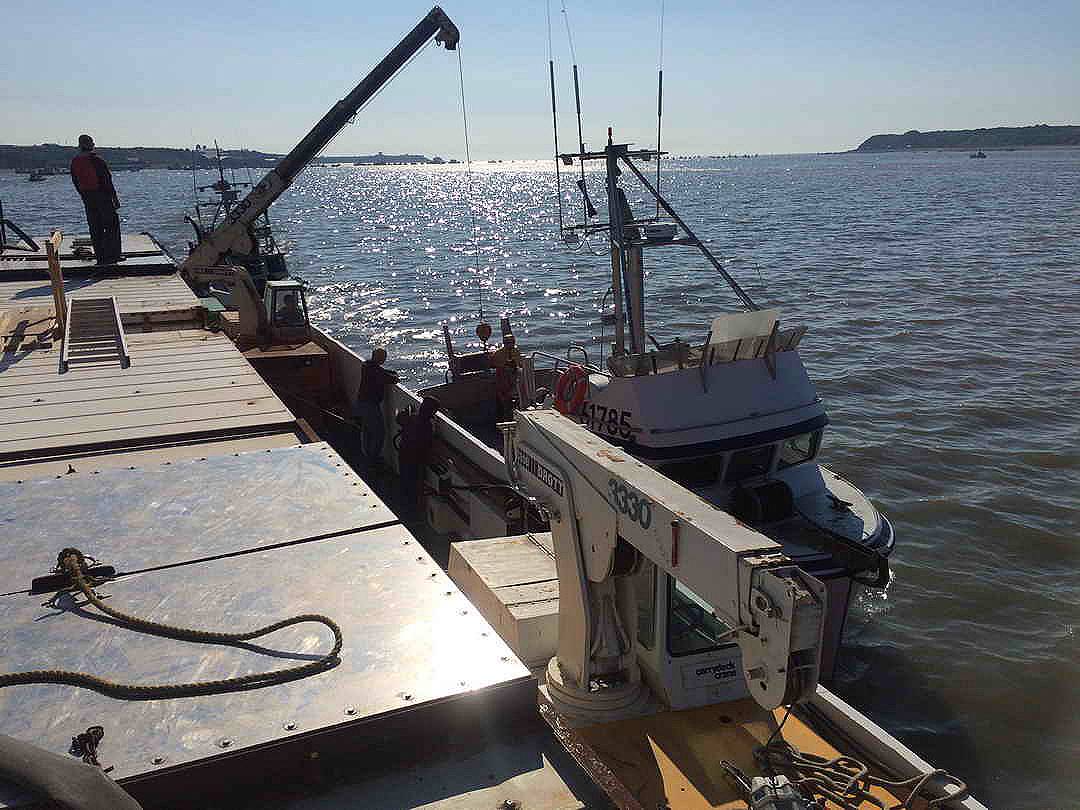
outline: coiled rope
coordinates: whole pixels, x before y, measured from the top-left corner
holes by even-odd
[[[310,622],[323,624],[333,632],[334,642],[331,651],[316,660],[284,669],[216,680],[175,684],[147,685],[117,683],[85,673],[65,670],[45,670],[0,674],[0,687],[31,684],[62,684],[90,689],[110,697],[129,700],[168,699],[213,694],[250,689],[288,682],[331,669],[339,664],[343,638],[339,625],[328,617],[320,614],[301,614],[247,632],[229,633],[186,628],[149,621],[108,607],[94,591],[84,575],[88,567],[87,558],[78,549],[66,548],[59,555],[56,570],[69,576],[77,589],[98,610],[130,629],[148,634],[189,642],[231,645],[247,642],[293,625]]]
[[[768,743],[755,750],[754,757],[765,770],[785,775],[808,796],[822,796],[843,810],[857,810],[869,805],[885,810],[910,810],[917,798],[924,800],[928,809],[968,797],[969,791],[965,783],[943,770],[937,769],[905,779],[892,780],[872,774],[866,765],[853,757],[843,755],[830,759],[800,751],[785,740],[770,738]],[[957,788],[953,793],[935,798],[922,795],[927,783],[937,778]],[[884,801],[870,792],[870,787],[877,787],[893,792],[908,792],[907,798],[897,804],[887,806]]]

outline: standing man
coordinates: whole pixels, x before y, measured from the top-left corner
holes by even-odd
[[[421,497],[424,492],[425,469],[429,459],[434,440],[434,418],[439,409],[440,403],[435,397],[425,396],[417,414],[402,414],[399,453],[398,457],[401,495],[406,508],[413,512],[417,511],[421,505]]]
[[[495,372],[496,414],[496,421],[506,421],[512,419],[517,397],[517,387],[518,377],[522,364],[522,356],[516,346],[516,339],[511,333],[503,336],[503,346],[491,356],[490,363]]]
[[[107,164],[94,150],[95,144],[88,134],[79,135],[79,153],[71,160],[70,171],[72,181],[83,200],[97,265],[113,264],[122,260],[120,226],[117,212],[120,204]]]
[[[382,408],[386,388],[389,384],[398,382],[397,374],[382,368],[388,356],[384,348],[375,348],[369,360],[363,362],[361,366],[361,379],[357,394],[357,415],[362,423],[361,446],[362,452],[369,464],[374,466],[380,462],[385,435],[385,419]]]

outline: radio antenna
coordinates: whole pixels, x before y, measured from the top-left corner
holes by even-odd
[[[568,38],[571,53],[577,124],[579,139],[579,150],[582,155],[585,151],[583,135],[578,65],[567,11],[564,0],[561,7]],[[579,159],[580,171],[580,177],[578,185],[582,193],[583,203],[583,210],[586,225],[589,219],[596,216],[596,212],[590,201],[587,190],[584,167],[584,161]]]
[[[562,236],[564,227],[561,185],[561,176],[558,141],[558,123],[556,101],[555,79],[550,8],[550,0],[546,2],[549,61],[549,74],[554,144],[554,158],[557,199],[557,211],[560,236]]]
[[[659,195],[661,187],[661,148],[662,114],[663,67],[664,51],[664,16],[665,4],[664,0],[660,0],[659,17],[659,48],[658,71],[657,135],[656,148],[657,152],[656,159],[656,189]],[[659,199],[656,201],[656,216],[659,217],[660,211]]]

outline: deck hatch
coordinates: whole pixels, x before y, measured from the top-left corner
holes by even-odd
[[[0,483],[0,531],[6,538],[0,553],[0,567],[6,572],[0,593],[27,590],[33,578],[49,572],[61,547],[73,546],[124,573],[368,528],[397,521],[393,513],[325,442],[306,445],[149,465],[144,467],[94,470],[93,459],[75,462],[77,473],[27,481]]]
[[[18,686],[0,690],[0,729],[58,754],[67,754],[72,736],[98,724],[106,731],[98,756],[120,782],[165,780],[226,757],[258,757],[294,744],[303,751],[318,734],[371,734],[411,712],[419,717],[450,701],[492,701],[509,690],[530,705],[535,691],[527,670],[401,524],[365,532],[118,578],[98,588],[121,608],[148,618],[196,627],[241,629],[303,612],[325,612],[341,625],[345,643],[338,668],[287,684],[242,692],[166,701],[116,701],[87,690],[55,685]],[[237,647],[191,644],[135,633],[98,619],[92,608],[84,612],[64,596],[56,608],[44,605],[42,596],[5,596],[0,638],[7,672],[53,667],[86,671],[120,682],[157,683],[220,677],[292,665],[297,655],[313,655],[329,648],[329,634],[317,625],[299,625],[263,638],[259,643],[283,656],[277,659]],[[0,808],[18,807],[26,802],[17,789],[0,782]],[[114,546],[117,555],[134,556],[145,542],[130,535]]]

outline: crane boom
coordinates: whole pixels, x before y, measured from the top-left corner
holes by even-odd
[[[644,558],[697,593],[729,628],[740,649],[743,674],[752,696],[767,709],[809,698],[818,682],[826,597],[824,585],[795,566],[776,543],[550,408],[515,412],[515,422],[506,426],[505,450],[511,476],[519,490],[549,513],[559,581],[558,654],[548,667],[547,688],[578,711],[598,705],[610,715],[612,708],[627,709],[636,703],[639,678],[631,629],[638,624],[631,576]],[[620,682],[623,696],[594,688],[597,681]]]
[[[433,37],[450,51],[456,49],[460,34],[456,26],[439,6],[435,6],[399,43],[347,96],[336,103],[298,144],[234,207],[217,228],[200,241],[181,266],[185,268],[218,266],[229,253],[250,254],[255,252],[250,230],[252,224],[291,184],[299,174],[353,118],[362,107]]]

